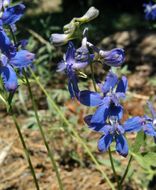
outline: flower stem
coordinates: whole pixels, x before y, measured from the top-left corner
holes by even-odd
[[[44,132],[40,121],[39,118],[36,105],[33,94],[32,93],[31,87],[26,73],[24,70],[24,74],[26,81],[26,82],[30,96],[32,103],[36,119],[39,129],[43,139],[45,145],[48,152],[48,154],[50,158],[53,169],[54,168],[58,182],[60,190],[63,190],[63,187],[60,175],[58,169],[57,165],[54,158],[53,154],[50,148],[49,147],[45,134],[45,132]]]
[[[20,126],[19,126],[15,116],[13,113],[12,107],[13,106],[9,105],[10,109],[9,108],[9,113],[12,117],[18,133],[20,139],[23,147],[24,149],[25,155],[29,165],[31,172],[31,173],[33,177],[34,182],[36,187],[36,190],[40,190],[38,182],[36,176],[31,160],[29,155],[29,151],[28,150],[24,139],[20,129]]]
[[[93,83],[94,88],[97,93],[97,90],[95,78],[94,73],[93,62],[91,61],[90,63],[91,75]]]
[[[120,186],[121,186],[125,179],[127,174],[128,174],[129,169],[131,164],[131,162],[133,158],[133,156],[131,155],[127,165],[126,169],[122,178],[121,177]]]
[[[86,144],[81,138],[78,133],[75,129],[69,122],[64,115],[60,109],[54,101],[50,96],[49,94],[41,83],[37,76],[35,74],[32,70],[31,68],[30,68],[32,76],[33,76],[36,82],[47,98],[53,107],[60,117],[69,128],[78,141],[83,146],[87,153],[90,157],[96,166],[96,169],[101,172],[102,175],[107,182],[111,188],[113,190],[115,190],[114,186],[105,173],[102,169],[100,165],[89,148]]]
[[[121,188],[117,174],[115,168],[112,155],[110,147],[109,146],[108,153],[109,151],[109,156],[111,164],[112,170],[115,178],[115,182],[116,181],[118,186],[118,190],[122,189]]]

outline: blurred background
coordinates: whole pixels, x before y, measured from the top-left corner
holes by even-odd
[[[28,39],[29,41],[27,48],[36,54],[36,60],[34,64],[34,70],[39,77],[43,84],[69,121],[88,145],[103,168],[113,183],[114,179],[110,169],[110,165],[108,155],[99,153],[97,149],[97,141],[101,135],[90,131],[83,121],[84,116],[94,111],[82,106],[78,102],[71,100],[67,88],[67,79],[65,75],[56,72],[58,62],[62,61],[62,57],[66,50],[66,46],[56,48],[50,42],[50,35],[53,33],[62,33],[64,25],[70,22],[73,17],[79,17],[85,14],[89,7],[94,6],[100,11],[100,15],[94,20],[82,27],[82,32],[84,27],[89,27],[88,40],[101,48],[108,50],[118,47],[124,48],[126,55],[126,59],[121,69],[115,71],[120,75],[126,75],[129,80],[129,90],[127,100],[123,102],[125,109],[124,120],[129,116],[142,115],[149,112],[146,107],[146,102],[149,97],[155,103],[156,85],[155,67],[156,61],[156,22],[145,20],[143,4],[150,1],[136,0],[108,0],[30,0],[23,0],[26,7],[26,12],[22,19],[17,25],[18,30],[17,35],[17,39]],[[61,176],[64,185],[67,190],[109,190],[109,186],[102,178],[84,149],[73,135],[54,110],[50,103],[30,75],[31,83],[41,122],[48,134],[47,138],[55,154],[55,158],[60,169]],[[17,134],[12,120],[6,113],[5,106],[1,103],[0,114],[1,121],[0,126],[0,152],[9,146],[6,156],[0,163],[0,190],[33,190],[35,189],[31,175]],[[51,165],[41,138],[38,128],[30,99],[28,95],[27,88],[22,83],[14,99],[14,106],[16,114],[30,151],[32,159],[39,181],[42,190],[58,190],[58,188],[55,172],[51,170]],[[123,189],[127,190],[156,189],[156,168],[155,166],[156,156],[154,152],[156,148],[152,140],[146,141],[141,150],[144,156],[148,151],[153,153],[145,158],[139,157],[134,160]],[[114,150],[114,154],[115,165],[119,174],[122,174],[128,160],[117,155]],[[84,89],[88,88],[93,89],[92,83],[90,79],[90,71],[88,67],[83,71],[89,77],[80,79],[80,88]],[[102,69],[102,65],[95,65],[96,79],[103,81],[106,74],[109,68]],[[81,32],[79,38],[74,40],[75,46],[80,47],[82,35]],[[134,142],[135,134],[129,136],[130,142]]]

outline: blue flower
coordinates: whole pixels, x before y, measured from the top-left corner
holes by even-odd
[[[111,67],[120,67],[123,63],[125,59],[125,51],[121,48],[115,48],[109,51],[105,51],[98,48],[91,43],[89,42],[87,42],[87,45],[100,55],[100,60],[106,64]]]
[[[69,42],[66,54],[65,53],[64,59],[58,66],[58,70],[59,72],[65,70],[66,67],[70,65],[72,68],[73,69],[80,69],[86,67],[93,58],[93,55],[89,54],[89,52],[86,48],[82,46],[78,49],[76,50],[72,42]]]
[[[18,85],[18,83],[16,73],[13,68],[9,63],[8,65],[8,58],[4,55],[2,53],[1,58],[0,74],[4,83],[5,89],[8,91],[15,91],[17,89]]]
[[[123,113],[123,109],[121,105],[120,104],[120,99],[125,98],[125,94],[127,89],[127,81],[126,77],[123,76],[119,81],[118,78],[114,73],[110,72],[109,72],[107,76],[104,84],[100,84],[100,88],[103,93],[103,95],[102,97],[100,93],[87,90],[81,91],[79,92],[78,99],[83,105],[90,106],[98,106],[98,107],[94,115],[92,116],[91,123],[100,123],[104,124],[106,121],[108,117],[116,116],[119,120],[122,118]]]
[[[84,68],[90,61],[91,57],[88,51],[83,47],[82,47],[77,50],[75,48],[72,42],[69,42],[69,43],[66,54],[65,53],[64,60],[60,62],[58,66],[58,70],[56,71],[60,72],[65,70],[66,74],[67,72],[68,80],[68,87],[71,97],[77,97],[79,91],[78,84],[78,80],[76,75],[75,70],[76,69]]]
[[[21,50],[17,52],[15,56],[9,59],[3,54],[2,53],[0,61],[1,59],[0,73],[4,83],[4,85],[7,91],[14,91],[16,90],[18,86],[18,82],[16,72],[15,73],[14,68],[16,68],[22,70],[22,69],[27,67],[31,65],[33,60],[34,60],[35,55],[26,50]]]
[[[85,121],[89,127],[90,128],[95,131],[103,133],[102,137],[99,139],[98,144],[98,148],[100,152],[106,152],[110,146],[114,139],[116,143],[116,151],[121,155],[125,157],[128,155],[128,146],[126,138],[124,136],[125,131],[123,126],[119,123],[117,118],[115,117],[110,117],[109,122],[103,124],[95,123],[91,123],[92,117],[91,115],[85,118]]]
[[[3,24],[8,25],[12,25],[16,23],[23,15],[24,14],[25,6],[24,4],[20,4],[10,7],[6,8],[3,13],[1,19]]]
[[[100,56],[104,59],[104,63],[108,65],[108,66],[115,67],[120,67],[123,63],[125,59],[125,51],[121,48],[116,48],[109,51],[105,51],[101,50],[99,52]]]
[[[146,115],[141,117],[139,116],[133,117],[129,119],[124,123],[124,127],[126,132],[137,132],[143,130],[145,134],[153,137],[156,138],[156,114],[150,102],[148,102],[148,105],[152,115],[152,118]]]
[[[31,65],[35,58],[35,54],[32,53],[26,50],[19,50],[14,57],[12,57],[9,61],[10,64],[14,67],[20,69],[25,68],[29,66],[31,66]]]
[[[1,26],[0,28],[0,49],[2,52],[3,53],[8,57],[10,58],[14,56],[15,56],[16,52],[16,50],[15,46],[14,46],[5,32]]]
[[[142,5],[146,8],[144,10],[145,14],[145,18],[148,20],[155,20],[156,18],[156,4],[154,4],[151,2],[148,4],[144,4]]]

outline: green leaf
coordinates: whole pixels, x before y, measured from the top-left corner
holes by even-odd
[[[144,142],[144,133],[145,132],[141,131],[139,132],[138,132],[136,137],[135,142],[132,146],[131,149],[132,147],[131,151],[134,153],[138,153],[140,149],[140,148]]]

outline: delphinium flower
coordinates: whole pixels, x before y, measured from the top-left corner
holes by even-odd
[[[91,48],[97,53],[99,54],[99,59],[100,59],[102,63],[109,65],[107,66],[116,67],[120,67],[123,63],[125,59],[125,51],[121,48],[115,48],[109,51],[105,51],[98,48],[91,43],[89,42],[87,42],[87,45]]]
[[[24,14],[25,6],[24,4],[20,3],[16,5],[12,6],[8,5],[10,4],[10,1],[6,2],[7,1],[2,1],[2,8],[5,10],[1,10],[1,14],[0,21],[1,19],[1,24],[8,25],[12,25],[16,23],[23,15]]]
[[[83,105],[90,106],[98,106],[97,110],[96,111],[91,120],[91,123],[95,123],[93,122],[100,123],[105,123],[105,120],[106,122],[108,116],[115,116],[119,119],[121,119],[123,114],[123,109],[121,105],[120,104],[120,99],[121,99],[125,98],[125,94],[127,89],[127,81],[126,77],[123,76],[121,79],[118,79],[117,75],[110,71],[107,75],[106,78],[105,83],[103,84],[99,84],[100,89],[103,94],[102,96],[100,93],[87,90],[81,91],[79,93],[78,99]]]
[[[153,108],[152,104],[149,102],[148,101],[148,106],[151,113],[152,117],[150,117],[146,115],[141,117],[139,116],[133,117],[127,120],[125,124],[125,131],[128,132],[137,132],[143,130],[145,134],[150,136],[154,137],[155,141],[156,139],[156,113],[154,109]]]
[[[151,2],[147,3],[149,4],[144,3],[143,5],[145,9],[144,10],[145,14],[145,18],[148,20],[155,20],[156,18],[156,4],[154,4]]]
[[[123,112],[123,108],[120,104],[120,99],[126,98],[125,97],[125,95],[128,84],[127,79],[124,75],[120,80],[117,75],[110,71],[107,75],[104,84],[99,84],[100,89],[103,94],[103,97],[100,93],[86,90],[82,91],[79,92],[78,100],[84,105],[89,106],[97,106],[97,108],[96,112],[92,115],[86,116],[84,120],[88,125],[90,128],[98,132],[103,132],[104,134],[100,139],[98,143],[98,149],[103,152],[107,151],[109,147],[113,140],[117,141],[116,142],[116,148],[117,152],[123,156],[127,156],[128,152],[128,147],[127,142],[124,136],[122,135],[126,132],[125,131],[123,127],[120,123],[121,118],[122,120]]]
[[[78,81],[75,70],[81,69],[87,66],[92,59],[93,59],[93,55],[89,53],[88,49],[87,48],[86,42],[87,42],[86,36],[84,36],[82,40],[82,44],[80,48],[76,49],[75,48],[73,43],[71,42],[69,42],[66,54],[64,56],[64,60],[60,62],[58,66],[58,70],[56,71],[60,72],[65,70],[66,74],[67,72],[68,80],[68,87],[71,97],[77,97],[77,95],[79,91],[78,85]]]
[[[24,49],[21,49],[20,46],[25,49],[24,44],[26,44],[24,41],[16,42],[18,44],[13,43],[6,33],[4,29],[6,27],[10,27],[14,25],[22,16],[24,12],[25,6],[21,3],[14,6],[10,6],[10,1],[6,0],[2,1],[1,2],[1,7],[0,5],[1,10],[0,25],[0,45],[1,57],[0,62],[1,60],[0,69],[0,74],[4,83],[4,86],[7,91],[14,91],[16,90],[18,86],[18,82],[16,73],[14,69],[18,69],[21,71],[25,68],[31,65],[35,57],[36,56],[32,53]]]
[[[19,50],[14,57],[10,58],[10,59],[3,54],[1,54],[1,60],[0,58],[1,63],[0,68],[0,74],[3,80],[4,84],[5,87],[7,91],[14,91],[16,90],[18,86],[18,82],[16,73],[14,69],[15,68],[22,70],[24,68],[31,65],[35,57],[35,55],[26,50]]]

